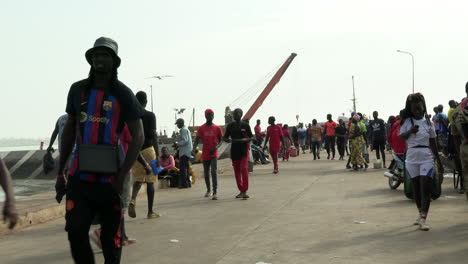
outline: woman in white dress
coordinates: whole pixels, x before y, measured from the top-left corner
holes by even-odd
[[[436,134],[432,123],[428,117],[424,96],[420,93],[412,94],[407,97],[404,118],[401,124],[399,137],[406,141],[407,149],[405,164],[407,176],[411,178],[415,202],[419,211],[419,216],[414,224],[419,225],[421,230],[429,231],[429,227],[426,222],[431,200],[431,192],[432,182],[435,172],[434,160],[440,164],[440,159],[438,153],[436,142]],[[444,173],[442,166],[438,166],[440,173]]]

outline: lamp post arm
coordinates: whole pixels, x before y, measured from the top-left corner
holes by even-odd
[[[403,53],[410,55],[412,59],[412,89],[414,95],[415,90],[415,86],[414,69],[414,55],[410,52],[400,50],[396,50],[398,51],[396,52]]]

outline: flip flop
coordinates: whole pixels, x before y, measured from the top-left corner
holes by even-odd
[[[153,214],[148,214],[147,217],[147,219],[155,219],[161,217],[161,215],[157,213],[151,213]]]
[[[136,211],[135,206],[136,202],[134,201],[130,201],[129,205],[128,212],[129,217],[134,218],[136,218]]]
[[[138,241],[137,240],[132,238],[129,238],[121,243],[123,244],[121,245],[125,246],[129,245],[134,244]]]

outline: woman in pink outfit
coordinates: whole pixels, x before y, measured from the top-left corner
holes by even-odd
[[[283,161],[289,161],[290,153],[291,148],[293,140],[292,140],[288,125],[286,124],[285,124],[282,129],[283,135],[283,139],[284,139],[282,147],[283,155]]]
[[[164,168],[163,169],[163,170],[159,175],[163,176],[168,174],[169,170],[173,169],[175,166],[175,162],[173,156],[169,154],[168,148],[166,147],[164,147],[161,149],[162,153],[161,157],[159,159],[160,167]]]

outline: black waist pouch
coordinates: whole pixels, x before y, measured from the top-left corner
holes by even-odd
[[[84,144],[80,144],[79,147],[78,167],[80,172],[89,173],[116,174],[119,168],[118,155],[118,149],[114,146],[104,145]]]

